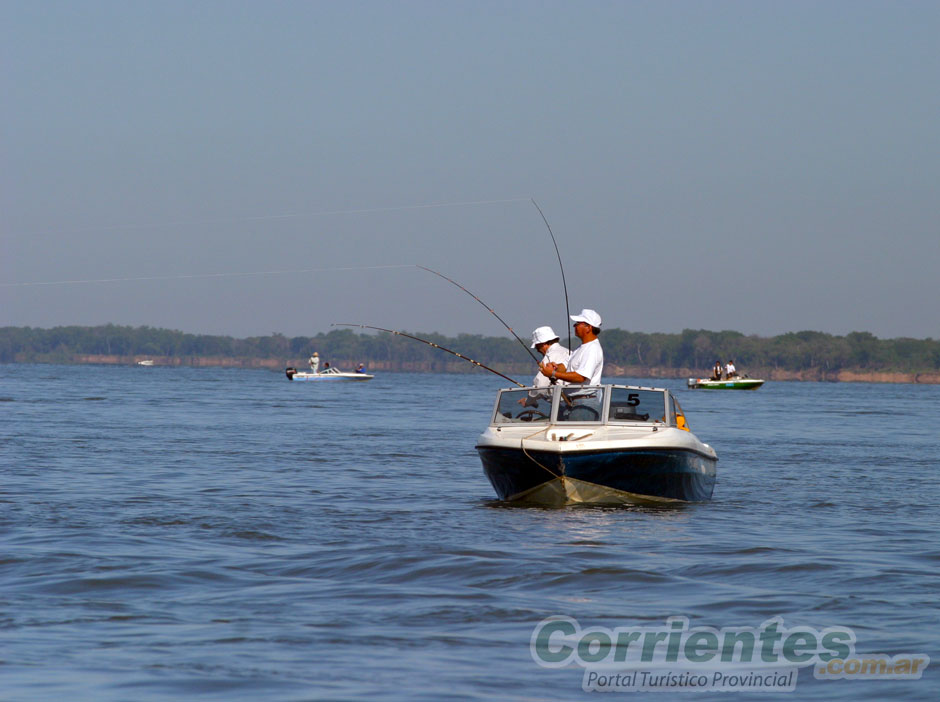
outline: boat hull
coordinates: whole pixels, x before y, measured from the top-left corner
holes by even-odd
[[[622,449],[559,453],[539,450],[477,446],[486,475],[501,500],[530,502],[549,505],[578,504],[639,504],[705,501],[711,499],[716,479],[716,458],[689,449]]]
[[[700,379],[690,378],[688,382],[688,387],[694,389],[722,389],[745,390],[755,390],[762,386],[765,381],[761,379],[742,379],[720,380]]]
[[[374,379],[373,375],[366,374],[344,373],[340,373],[327,375],[321,374],[316,374],[296,373],[289,380],[302,382],[331,381],[364,381]]]
[[[285,371],[286,377],[291,381],[305,381],[309,382],[318,381],[365,381],[373,379],[375,375],[356,372],[349,372],[329,371],[322,373],[316,373],[296,370],[292,367],[288,367]]]

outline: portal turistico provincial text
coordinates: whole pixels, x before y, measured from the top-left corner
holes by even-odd
[[[664,626],[634,627],[582,627],[575,619],[565,616],[552,616],[540,622],[534,629],[530,643],[531,655],[538,665],[548,668],[578,666],[584,669],[582,688],[587,691],[646,691],[689,690],[742,691],[794,691],[800,668],[812,667],[816,679],[920,679],[930,660],[926,654],[858,654],[855,649],[857,637],[849,627],[833,626],[820,630],[807,626],[786,627],[781,617],[773,617],[754,627],[690,627],[688,618],[681,616],[669,617]]]

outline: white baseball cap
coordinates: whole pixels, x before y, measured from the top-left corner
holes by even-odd
[[[583,309],[579,314],[570,316],[570,319],[574,322],[584,322],[589,324],[593,327],[600,328],[602,323],[602,318],[597,312],[591,309]]]
[[[535,348],[539,344],[555,339],[559,338],[550,326],[543,326],[534,330],[532,334],[532,339],[531,348]]]

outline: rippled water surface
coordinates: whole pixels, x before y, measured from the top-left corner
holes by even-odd
[[[503,380],[486,376],[383,374],[368,383],[290,383],[278,372],[240,370],[0,365],[0,700],[585,700],[581,668],[549,669],[536,666],[528,646],[535,625],[549,615],[568,615],[584,626],[659,626],[670,616],[687,616],[691,626],[754,627],[777,615],[789,626],[850,626],[863,653],[927,653],[933,661],[921,681],[817,680],[803,668],[793,700],[935,700],[940,696],[938,490],[940,386],[774,383],[754,392],[686,391],[680,381],[661,382],[677,392],[696,434],[719,451],[718,480],[713,502],[676,508],[517,508],[496,502],[473,447]],[[691,695],[694,700],[773,699],[779,695],[710,692]]]

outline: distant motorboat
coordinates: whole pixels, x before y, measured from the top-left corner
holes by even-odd
[[[144,359],[146,360],[140,360],[136,362],[137,365],[142,366],[152,366],[154,365],[154,361],[149,359]]]
[[[762,379],[754,379],[742,377],[734,377],[724,380],[718,380],[706,378],[688,378],[688,387],[691,389],[724,389],[747,390],[755,390],[763,385],[765,381]]]
[[[361,381],[374,379],[374,375],[361,372],[346,372],[340,371],[334,368],[329,368],[321,372],[315,372],[299,371],[292,367],[287,367],[285,371],[288,380],[295,381],[334,381],[338,380]]]

